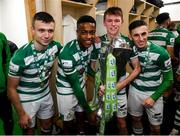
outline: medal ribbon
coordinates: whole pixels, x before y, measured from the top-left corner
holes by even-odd
[[[82,67],[82,69],[83,67],[86,72],[87,70],[86,64],[87,65],[85,62],[84,57],[81,50],[80,49],[78,42],[76,40],[76,47],[78,51],[79,56],[81,60]],[[87,54],[87,49],[86,52]]]
[[[37,53],[34,46],[36,45],[32,44],[31,48],[32,47],[33,56],[35,61],[35,62],[38,73],[41,83],[40,84],[42,88],[44,85],[45,75],[46,77],[45,73],[46,75],[47,65],[48,61],[50,60],[48,58],[49,50],[48,48],[45,52],[44,64],[40,66],[39,61],[38,63],[38,58]]]
[[[150,47],[150,43],[148,41],[147,45],[147,49],[146,54],[144,58],[144,62],[142,68],[142,72],[144,72],[146,68],[148,61],[149,63],[149,59]]]

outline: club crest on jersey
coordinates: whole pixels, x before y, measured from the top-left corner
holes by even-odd
[[[71,68],[73,65],[71,60],[62,60],[62,64],[64,68]]]

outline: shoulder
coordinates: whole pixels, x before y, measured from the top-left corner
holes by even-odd
[[[0,31],[0,44],[4,46],[8,45],[7,44],[7,41],[6,36],[2,33]]]
[[[13,61],[22,61],[23,59],[31,54],[32,56],[32,50],[31,45],[32,44],[28,43],[24,45],[18,49],[15,53],[12,58]]]
[[[150,43],[150,51],[158,54],[161,56],[163,56],[166,57],[164,56],[169,57],[169,55],[166,49],[158,45],[151,42]]]
[[[0,38],[6,38],[6,36],[2,33],[0,31]]]
[[[77,52],[76,46],[77,42],[77,40],[73,40],[69,42],[65,45],[63,47],[60,53],[60,56],[63,57],[68,57],[72,56],[75,52]]]
[[[52,41],[50,45],[52,46],[56,46],[60,49],[64,47],[59,43],[61,42],[56,41]]]

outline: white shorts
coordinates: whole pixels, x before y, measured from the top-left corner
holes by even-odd
[[[152,108],[147,108],[142,105],[144,100],[150,96],[154,92],[145,92],[139,91],[135,88],[132,86],[131,85],[129,89],[128,102],[128,112],[133,116],[139,117],[143,115],[143,109],[145,108],[149,120],[152,125],[158,125],[162,124],[163,114],[163,98],[161,97],[157,100]]]
[[[84,111],[82,107],[78,104],[78,101],[75,95],[74,94],[68,95],[61,95],[57,93],[58,111],[59,109],[60,114],[62,117],[64,121],[70,121],[74,119],[75,117],[75,112],[82,112]],[[86,92],[85,95],[86,97]]]
[[[118,110],[117,108],[117,116],[118,118],[122,118],[127,116],[127,99],[126,92],[126,88],[122,88],[124,89],[120,90],[120,92],[118,92],[117,99],[117,104],[118,102],[117,106]],[[125,80],[126,76],[125,74],[124,76],[123,76],[118,80],[120,81]]]
[[[124,95],[117,95],[117,104],[118,102],[117,106],[118,110],[117,108],[117,117],[122,118],[127,116],[127,98],[126,94],[122,94]]]
[[[37,118],[42,119],[50,119],[54,114],[53,102],[51,94],[49,93],[48,95],[41,99],[36,101],[30,102],[22,103],[22,105],[26,113],[30,116],[31,120],[30,124],[29,122],[29,127],[32,128],[35,126],[36,120],[36,115],[37,117]]]

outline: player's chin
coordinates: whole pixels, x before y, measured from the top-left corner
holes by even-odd
[[[92,44],[92,42],[85,42],[84,45],[85,48],[89,48]]]

